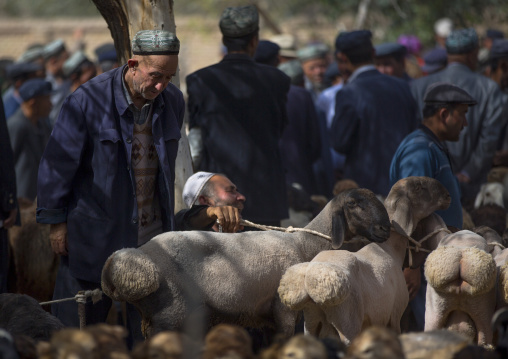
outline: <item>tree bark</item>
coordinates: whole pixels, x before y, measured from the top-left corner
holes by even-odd
[[[131,56],[131,40],[137,31],[141,30],[154,29],[167,30],[176,34],[176,28],[173,9],[173,0],[92,0],[107,23],[109,29],[113,38],[118,56],[119,63],[126,63]],[[185,207],[182,198],[183,187],[187,179],[192,175],[193,171],[189,146],[184,125],[182,126],[178,154],[176,161],[175,172],[175,213]],[[179,87],[180,83],[179,72],[172,80],[172,83]]]

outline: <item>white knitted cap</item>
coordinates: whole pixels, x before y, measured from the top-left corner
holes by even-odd
[[[205,172],[201,171],[196,173],[189,177],[184,186],[182,194],[183,201],[188,208],[192,207],[192,206],[198,198],[204,186],[208,181],[211,177],[215,175],[215,173]]]

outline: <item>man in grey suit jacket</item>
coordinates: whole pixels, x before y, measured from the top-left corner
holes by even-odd
[[[473,28],[453,31],[447,39],[446,44],[448,56],[448,66],[443,70],[429,76],[418,79],[412,82],[411,87],[412,93],[418,105],[418,115],[422,116],[424,94],[428,86],[437,82],[449,82],[465,90],[478,102],[477,106],[470,108],[467,114],[468,127],[461,134],[458,142],[445,142],[449,152],[453,170],[461,185],[463,200],[473,198],[476,194],[480,186],[485,180],[492,163],[501,130],[507,120],[502,117],[503,102],[501,92],[495,82],[475,72],[478,61],[478,36]]]

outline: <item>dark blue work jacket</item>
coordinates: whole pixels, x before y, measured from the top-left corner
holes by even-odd
[[[37,201],[37,222],[49,224],[67,222],[69,262],[71,274],[77,278],[99,283],[104,261],[115,251],[125,247],[136,247],[138,235],[138,217],[134,174],[131,168],[131,155],[134,121],[122,88],[122,67],[105,73],[87,82],[66,98],[39,166]],[[160,199],[163,231],[174,230],[174,193],[175,163],[185,107],[182,94],[174,85],[170,84],[155,100],[153,106],[153,138],[159,159],[159,174],[157,178],[156,195]]]

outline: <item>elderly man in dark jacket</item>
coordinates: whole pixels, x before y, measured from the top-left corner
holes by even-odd
[[[335,150],[346,155],[344,177],[355,180],[361,187],[367,188],[378,194],[387,195],[390,189],[389,176],[389,171],[391,160],[398,146],[405,136],[414,130],[417,126],[415,103],[411,96],[410,90],[406,81],[390,76],[381,74],[374,66],[374,49],[371,42],[371,32],[363,30],[343,33],[336,38],[337,59],[339,64],[346,67],[352,72],[346,85],[336,94],[336,109],[331,128],[331,142]]]
[[[197,169],[215,173],[223,173],[242,190],[248,199],[243,212],[244,218],[258,223],[278,225],[288,214],[284,172],[278,147],[279,139],[287,122],[286,107],[286,98],[290,83],[289,78],[279,70],[273,67],[255,63],[253,58],[258,42],[258,13],[254,6],[228,8],[223,12],[220,22],[220,27],[228,53],[221,62],[198,71],[188,76],[186,80],[187,84],[191,152]]]
[[[118,249],[141,245],[157,234],[174,229],[174,193],[175,163],[185,107],[182,93],[170,81],[177,71],[179,42],[174,34],[160,30],[144,30],[137,33],[132,42],[133,56],[126,65],[98,76],[83,85],[68,97],[63,106],[41,161],[39,170],[37,222],[50,224],[50,239],[54,251],[62,256],[55,289],[54,300],[74,296],[77,290],[87,290],[100,287],[102,268],[108,256]],[[77,322],[76,303],[53,305],[52,311],[64,324],[76,326]],[[92,308],[87,308],[87,324],[105,320],[111,301],[105,297]]]

